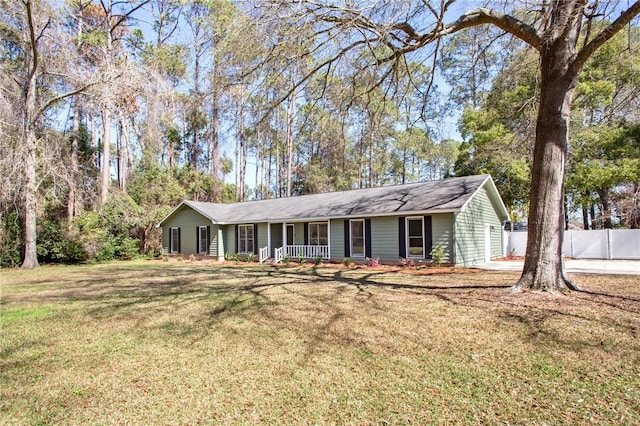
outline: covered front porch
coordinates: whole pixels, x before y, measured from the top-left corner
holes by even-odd
[[[260,264],[272,258],[273,263],[278,263],[287,258],[298,259],[316,259],[318,258],[326,260],[330,259],[330,221],[310,221],[308,222],[293,222],[267,223],[267,245],[259,249],[259,258]]]

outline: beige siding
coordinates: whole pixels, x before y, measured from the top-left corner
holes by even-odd
[[[434,246],[441,245],[444,249],[445,256],[444,258],[444,262],[453,262],[452,250],[453,244],[453,230],[454,218],[453,213],[448,213],[444,214],[437,214],[432,216],[432,248],[427,248],[427,255]]]
[[[236,254],[236,225],[225,225],[224,228],[224,254]]]
[[[162,228],[162,248],[163,254],[168,254],[170,250],[170,235],[169,237],[170,228],[169,226],[166,222]]]
[[[294,237],[295,241],[295,245],[302,245],[306,242],[304,242],[305,223],[295,223]]]
[[[225,253],[232,255],[236,253],[237,225],[222,225],[223,230],[222,234],[223,242],[223,251],[221,255],[223,257]],[[259,249],[268,245],[268,223],[259,223],[257,227],[257,235],[253,238],[257,237],[256,242],[255,252],[259,254]],[[241,224],[244,225],[255,225],[251,223]]]
[[[260,223],[258,224],[257,237],[257,246],[255,250],[256,253],[259,253],[259,249],[266,247],[268,244],[268,224],[266,223]]]
[[[170,228],[176,227],[180,228],[181,240],[180,244],[181,254],[197,254],[197,226],[211,226],[211,235],[213,240],[214,227],[210,221],[200,214],[187,207],[185,207],[174,213],[163,225],[163,251],[169,253],[169,236]]]
[[[485,189],[481,188],[463,211],[457,214],[455,222],[455,262],[465,266],[485,262],[485,228],[488,227],[490,236],[490,256],[493,258],[501,256],[503,244],[502,240],[503,236],[501,221]]]
[[[218,229],[219,229],[218,225],[209,225],[211,226],[210,231],[210,239],[209,254],[212,256],[218,256]]]
[[[371,218],[371,255],[385,261],[400,261],[399,251],[399,216],[391,216],[389,217],[375,217]],[[451,250],[453,238],[453,214],[442,214],[432,215],[432,233],[433,245],[441,244],[445,249],[445,262],[451,262]],[[331,223],[331,259],[340,259],[344,257],[344,220],[333,220]],[[430,251],[431,247],[426,247],[427,255]]]
[[[329,225],[330,239],[330,258],[336,260],[345,258],[344,247],[344,221],[340,219],[335,220],[331,220]]]
[[[375,217],[371,219],[371,251],[372,257],[378,257],[384,261],[399,261],[399,222],[398,217]]]

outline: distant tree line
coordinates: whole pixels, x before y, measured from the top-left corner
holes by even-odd
[[[160,247],[159,231],[154,226],[183,199],[223,202],[272,198],[436,179],[454,175],[492,173],[515,220],[525,214],[530,187],[533,138],[539,85],[537,60],[530,50],[501,40],[480,49],[479,39],[491,40],[498,31],[475,26],[444,41],[436,61],[408,57],[403,67],[395,70],[392,86],[379,84],[385,70],[366,66],[382,52],[373,49],[343,53],[348,59],[330,73],[318,71],[326,58],[308,53],[317,36],[312,23],[301,21],[297,27],[279,25],[258,7],[228,0],[104,0],[98,1],[0,0],[0,221],[0,266],[36,267],[41,262],[68,262],[158,255]],[[640,226],[640,160],[638,28],[630,25],[590,59],[576,89],[569,151],[566,203],[570,212],[578,212],[586,227]],[[463,140],[447,138],[456,125]]]

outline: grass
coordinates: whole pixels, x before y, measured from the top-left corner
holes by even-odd
[[[375,269],[289,268],[211,265],[204,262],[139,261],[96,265],[44,267],[36,271],[2,270],[0,392],[0,424],[408,424],[639,424],[640,418],[640,289],[635,276],[576,276],[577,282],[592,292],[553,296],[534,293],[515,295],[505,291],[518,277],[511,273],[461,271],[452,274],[408,275]]]

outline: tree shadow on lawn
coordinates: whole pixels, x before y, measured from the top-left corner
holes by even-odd
[[[625,315],[640,313],[640,302],[633,298],[602,293],[572,293],[568,296],[539,294],[513,295],[507,291],[516,278],[514,274],[490,272],[420,276],[383,271],[323,268],[277,268],[266,266],[214,266],[187,264],[157,267],[153,269],[117,268],[73,275],[64,283],[52,280],[49,289],[31,294],[13,294],[4,303],[81,303],[81,311],[97,319],[118,317],[133,318],[138,325],[149,325],[150,319],[165,314],[170,310],[189,309],[192,305],[199,308],[188,318],[180,318],[179,324],[171,318],[168,325],[159,322],[153,326],[195,341],[205,338],[212,329],[230,318],[240,318],[265,325],[277,323],[295,330],[299,325],[283,322],[282,309],[305,309],[301,314],[313,316],[313,310],[323,310],[327,315],[316,315],[319,322],[307,330],[310,349],[318,345],[346,314],[343,303],[357,303],[387,315],[380,303],[381,298],[388,294],[399,295],[398,303],[410,303],[414,300],[432,298],[452,306],[471,308],[483,311],[494,321],[504,321],[504,326],[511,324],[525,325],[531,338],[545,337],[572,347],[584,345],[578,341],[563,342],[548,324],[551,319],[563,317],[581,321],[596,322],[621,328],[632,333],[637,332]],[[591,309],[598,309],[599,315],[589,315]],[[287,303],[299,304],[304,306],[282,306]],[[286,321],[297,321],[289,316]]]
[[[315,284],[324,284],[339,283],[353,287],[361,294],[365,294],[367,298],[373,298],[372,289],[379,289],[397,291],[418,296],[434,297],[453,306],[462,306],[481,310],[485,312],[494,311],[494,317],[505,323],[497,325],[506,327],[513,322],[524,325],[528,331],[527,336],[530,340],[553,342],[572,350],[586,349],[603,343],[577,335],[568,335],[558,332],[551,323],[556,322],[580,322],[614,328],[623,333],[638,336],[640,327],[634,319],[640,312],[640,300],[626,295],[591,291],[552,295],[544,293],[514,294],[508,291],[512,284],[512,277],[499,273],[481,274],[449,274],[445,276],[410,276],[409,282],[397,282],[407,279],[396,274],[372,272],[364,273],[358,276],[352,276],[343,270],[336,271],[331,274],[321,274],[316,268],[309,270],[297,271],[296,276],[305,275],[315,277]]]

